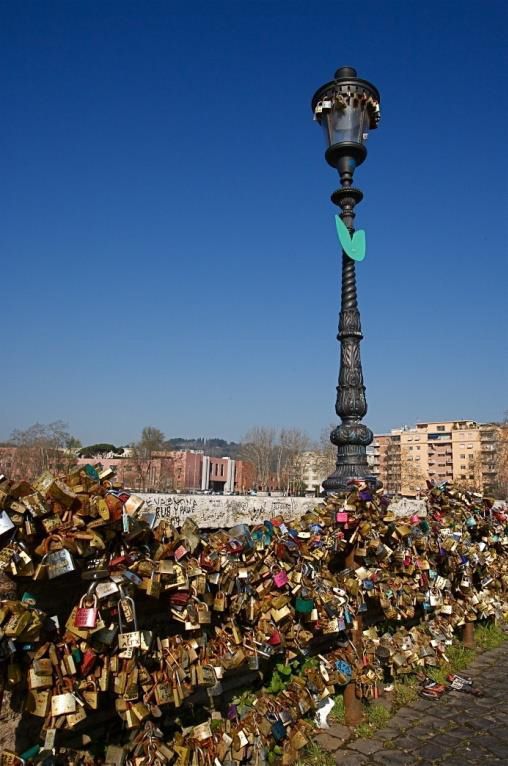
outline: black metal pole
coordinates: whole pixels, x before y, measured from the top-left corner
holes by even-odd
[[[360,343],[363,338],[357,297],[355,261],[342,251],[342,278],[338,336],[340,344],[340,366],[335,409],[342,422],[330,434],[331,442],[337,446],[336,470],[322,483],[327,494],[345,492],[351,479],[369,477],[366,448],[373,441],[373,432],[360,421],[368,413],[360,354]],[[379,92],[371,83],[358,77],[355,68],[342,66],[335,74],[335,79],[321,87],[312,98],[312,108],[316,119],[324,127],[329,145],[325,155],[327,162],[339,172],[342,187],[332,194],[332,201],[341,209],[340,216],[352,236],[354,230],[355,207],[363,198],[362,192],[353,186],[353,175],[356,167],[364,161],[367,154],[365,142],[369,128],[375,128],[379,119]]]
[[[360,478],[369,474],[366,448],[373,440],[373,432],[360,421],[367,412],[367,406],[360,353],[360,343],[363,337],[357,298],[355,261],[342,252],[342,272],[341,305],[337,338],[340,343],[340,366],[335,409],[342,422],[330,435],[331,442],[337,446],[336,470],[322,484],[327,493],[344,492],[352,478]],[[342,209],[340,215],[352,235],[354,229],[355,207],[363,198],[362,192],[352,186],[352,172],[342,172],[341,177],[342,188],[332,194],[332,201]]]

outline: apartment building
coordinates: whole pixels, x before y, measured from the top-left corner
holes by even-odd
[[[396,493],[408,496],[416,496],[425,489],[427,477],[438,483],[453,482],[482,491],[495,483],[495,458],[499,427],[492,424],[480,424],[472,420],[453,420],[455,421],[422,422],[410,427],[392,429],[390,433],[376,435],[373,442],[374,454],[373,472],[378,476],[387,492]]]

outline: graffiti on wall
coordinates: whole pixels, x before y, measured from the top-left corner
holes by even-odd
[[[154,526],[157,526],[161,519],[167,519],[175,526],[180,526],[189,518],[193,518],[201,528],[228,528],[240,523],[257,524],[280,515],[286,519],[297,518],[312,510],[323,501],[319,498],[275,497],[263,496],[223,496],[138,493],[145,501],[143,512],[155,517]],[[426,516],[426,504],[424,500],[398,498],[390,504],[389,509],[398,517],[410,516],[416,513],[422,517]]]
[[[176,526],[181,526],[187,518],[192,517],[201,528],[224,528],[240,523],[256,524],[279,515],[289,519],[298,517],[313,509],[320,503],[320,499],[310,498],[240,496],[225,496],[158,494],[138,493],[145,501],[144,511],[155,514],[155,527],[162,519],[166,519]]]

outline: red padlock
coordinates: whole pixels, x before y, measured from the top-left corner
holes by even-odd
[[[180,545],[175,549],[174,554],[175,560],[178,561],[184,557],[188,552],[186,548],[182,545]]]
[[[272,567],[272,575],[274,583],[276,587],[281,588],[288,584],[288,576],[285,570],[284,570],[279,567],[275,566],[276,567]],[[274,573],[273,571],[274,568],[280,570]]]
[[[74,625],[79,628],[85,628],[92,629],[96,627],[98,614],[97,597],[94,595],[84,595],[80,601],[79,606],[75,613]],[[85,604],[91,604],[91,606],[85,606]]]
[[[97,655],[92,649],[87,649],[84,653],[80,667],[80,671],[82,676],[88,676],[95,664],[97,659]]]

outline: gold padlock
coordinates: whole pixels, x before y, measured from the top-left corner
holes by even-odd
[[[138,671],[136,667],[128,675],[123,695],[126,700],[131,701],[137,700],[139,696],[138,679]]]
[[[224,592],[218,591],[215,596],[213,604],[213,610],[221,612],[225,611],[226,605],[226,596]]]
[[[53,666],[51,660],[48,658],[41,659],[34,659],[33,666],[34,672],[38,675],[51,675],[53,671]]]
[[[25,761],[14,753],[13,751],[3,750],[0,754],[0,766],[25,766]]]
[[[178,759],[175,766],[189,766],[190,756],[191,752],[188,746],[180,745],[175,744],[173,749],[178,756]]]
[[[28,674],[28,685],[31,690],[43,689],[52,687],[53,683],[53,677],[52,673],[47,674],[43,675],[36,674],[33,668],[30,668]]]
[[[126,757],[126,752],[124,748],[119,746],[113,745],[108,745],[106,750],[105,759],[105,766],[121,766],[125,763]]]
[[[30,611],[23,609],[24,610],[12,614],[3,628],[4,633],[6,637],[17,637],[28,627],[31,622],[32,618]]]
[[[141,723],[148,718],[149,718],[151,714],[150,709],[147,705],[140,701],[138,701],[131,707],[132,711]]]
[[[7,676],[6,681],[8,689],[11,689],[22,681],[23,677],[20,665],[10,660],[7,669]]]
[[[161,584],[160,575],[158,575],[152,570],[151,576],[147,583],[146,588],[146,592],[148,596],[155,598],[159,598],[161,593]]]
[[[52,696],[51,691],[47,690],[41,691],[31,690],[27,692],[26,703],[26,709],[29,713],[38,717],[45,718],[48,714],[50,708],[51,696]]]
[[[67,714],[76,712],[76,700],[74,696],[71,692],[65,692],[61,693],[53,694],[51,701],[51,713],[53,717]]]
[[[66,719],[69,727],[72,728],[80,723],[86,719],[87,715],[85,710],[83,706],[78,705],[74,713],[67,714]]]
[[[166,681],[161,681],[156,683],[155,688],[155,698],[158,705],[162,705],[167,704],[173,701],[173,691],[172,687],[170,683]]]
[[[113,690],[116,695],[123,696],[126,687],[127,679],[127,673],[123,670],[114,675],[113,684]]]
[[[98,694],[97,683],[94,679],[89,681],[85,682],[85,687],[81,691],[82,696],[85,701],[92,710],[97,710],[98,706],[99,692]],[[107,684],[106,687],[107,690]]]
[[[42,620],[39,613],[36,611],[31,611],[31,621],[18,636],[18,641],[30,643],[39,641],[40,635],[42,628]]]
[[[136,728],[140,726],[140,719],[136,715],[131,706],[126,710],[125,717],[126,725],[128,729]]]

